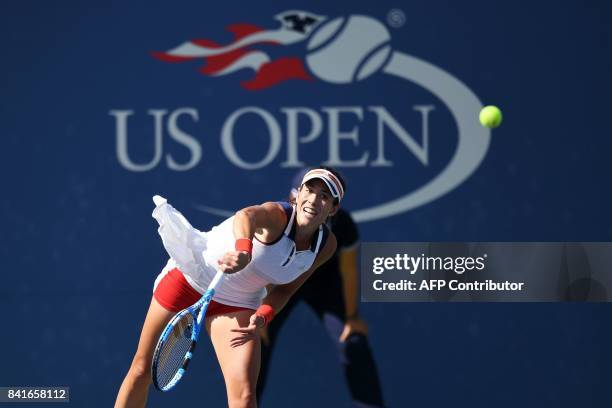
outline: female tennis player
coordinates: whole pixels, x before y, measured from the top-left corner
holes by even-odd
[[[206,312],[206,329],[209,334],[224,377],[229,407],[256,407],[256,386],[260,363],[260,344],[259,329],[265,326],[315,270],[332,256],[336,249],[336,239],[325,225],[327,218],[335,214],[344,195],[345,185],[341,177],[331,168],[317,168],[308,172],[302,180],[295,205],[283,202],[269,202],[243,209],[205,234],[193,228],[181,214],[163,200],[158,202],[153,214],[160,226],[158,231],[171,258],[156,280],[152,300],[144,323],[136,353],[116,399],[115,407],[145,407],[151,381],[151,362],[156,344],[164,327],[177,312],[195,303],[202,295],[218,270],[224,271],[224,278],[217,287],[215,295]],[[267,285],[274,285],[270,291],[265,290]]]

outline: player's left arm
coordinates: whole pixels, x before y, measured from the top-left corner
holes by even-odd
[[[337,246],[337,242],[334,235],[330,230],[329,235],[323,248],[318,255],[310,269],[288,284],[274,286],[265,298],[263,299],[262,304],[270,306],[277,314],[283,308],[291,297],[315,271],[318,268],[332,257],[336,250]]]
[[[274,314],[278,313],[287,303],[291,297],[312,274],[315,270],[331,258],[336,250],[337,244],[334,234],[330,231],[329,235],[323,248],[318,255],[310,269],[288,284],[278,285],[274,286],[268,293],[268,295],[264,298],[260,307],[250,318],[249,327],[231,329],[232,332],[240,333],[232,341],[233,346],[241,345],[255,337],[256,333],[266,325],[266,318],[259,312],[264,308],[271,308]]]

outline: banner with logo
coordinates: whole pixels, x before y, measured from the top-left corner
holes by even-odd
[[[168,260],[151,217],[155,193],[167,198],[195,226],[206,231],[244,206],[287,199],[293,177],[306,166],[324,164],[339,169],[348,184],[343,205],[358,223],[360,242],[612,242],[612,210],[609,107],[610,28],[607,2],[556,2],[516,3],[351,1],[238,2],[119,2],[96,0],[92,2],[12,2],[1,5],[0,132],[2,143],[0,210],[3,266],[0,300],[4,330],[0,340],[0,385],[70,387],[70,401],[77,406],[110,406],[135,350],[155,278]],[[581,310],[566,305],[369,303],[361,304],[388,406],[441,406],[457,403],[456,395],[472,394],[471,405],[528,405],[533,395],[547,396],[537,406],[597,406],[590,399],[604,395],[591,387],[590,377],[604,378],[604,343],[612,341],[604,305],[585,304]],[[288,321],[276,352],[264,406],[346,406],[350,402],[337,361],[336,349],[308,307],[302,305]],[[217,367],[214,357],[201,352],[181,386],[169,399],[152,393],[151,406],[200,403],[205,384],[210,407],[226,405],[222,379],[205,374]],[[478,113],[485,105],[498,105],[503,113],[502,125],[492,130],[479,124]],[[494,359],[503,367],[498,377],[484,376]],[[519,391],[508,396],[503,385],[520,377]],[[536,338],[527,348],[524,331]],[[479,352],[458,353],[448,345],[455,347]]]

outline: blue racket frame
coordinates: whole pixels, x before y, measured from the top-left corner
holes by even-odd
[[[215,293],[215,288],[224,273],[219,270],[206,291],[200,299],[193,305],[179,312],[172,318],[163,331],[157,344],[153,356],[151,371],[154,387],[163,392],[169,391],[174,388],[183,376],[192,358],[202,326],[203,318],[210,303]],[[191,333],[191,337],[192,343],[182,362],[181,366],[175,374],[171,381],[165,386],[161,387],[157,380],[157,370],[162,348],[170,336],[177,324],[186,314],[191,314],[194,318],[195,323]]]

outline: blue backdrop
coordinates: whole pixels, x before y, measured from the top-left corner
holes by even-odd
[[[162,194],[202,230],[222,220],[216,213],[283,197],[300,163],[330,162],[345,174],[348,184],[346,207],[357,212],[363,241],[612,241],[611,130],[609,119],[612,60],[612,14],[605,1],[469,2],[312,1],[208,2],[12,2],[1,5],[0,132],[3,141],[0,250],[4,260],[0,298],[3,327],[0,339],[0,385],[69,385],[73,406],[110,407],[134,352],[154,280],[166,257],[151,216],[153,194]],[[389,406],[610,406],[610,307],[606,304],[366,304],[362,305]],[[348,399],[334,347],[306,307],[300,308],[280,336],[263,407],[348,406]],[[168,395],[152,394],[151,407],[207,400],[207,406],[223,406],[226,392],[215,359],[203,346],[182,385]],[[498,104],[504,112],[503,126],[490,132],[475,125],[479,106]],[[290,29],[277,14],[302,9],[318,20],[303,33]],[[205,62],[202,54],[189,60],[177,46],[191,41],[196,50],[221,54]],[[463,163],[444,178],[444,187],[433,183],[455,159]],[[418,203],[416,192],[429,185],[431,192]],[[371,209],[387,204],[388,214],[378,215]],[[291,67],[294,78],[281,81]],[[236,46],[223,54],[221,45]],[[232,34],[227,27],[243,23]],[[263,86],[249,90],[251,80]]]

